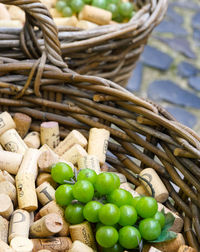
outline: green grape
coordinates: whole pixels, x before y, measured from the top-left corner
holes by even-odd
[[[160,236],[161,232],[161,227],[159,221],[156,220],[152,218],[148,218],[143,220],[142,220],[139,225],[139,230],[141,234],[141,235],[145,240],[152,241],[156,239]]]
[[[135,209],[136,207],[137,202],[141,199],[141,196],[136,196],[138,197],[133,197],[131,200],[130,205],[134,207]]]
[[[76,182],[73,187],[73,194],[74,198],[83,203],[87,203],[87,202],[91,201],[94,195],[94,188],[91,182],[90,182],[86,180],[81,180],[77,182]]]
[[[130,16],[131,19],[136,13],[135,11],[134,11],[133,10]]]
[[[137,219],[137,213],[134,207],[129,205],[124,205],[120,207],[120,218],[118,223],[122,226],[134,225]]]
[[[112,247],[108,248],[104,248],[103,247],[102,252],[123,252],[124,250],[119,243],[117,243]]]
[[[141,197],[141,198],[136,205],[136,210],[139,216],[141,216],[143,218],[149,218],[153,217],[156,213],[158,209],[158,205],[156,200],[154,198],[150,197]]]
[[[103,223],[99,222],[96,224],[96,232],[98,229],[99,228],[103,226],[105,226]],[[121,226],[117,223],[111,226],[113,227],[117,230],[121,228]]]
[[[120,186],[120,180],[118,176],[119,175],[114,174],[116,173],[111,173],[114,179],[115,189],[119,188]]]
[[[120,211],[119,209],[116,205],[112,204],[108,204],[110,203],[103,205],[99,212],[99,219],[103,224],[111,226],[115,224],[119,221],[120,217]]]
[[[65,217],[66,221],[70,223],[71,224],[78,224],[84,221],[83,210],[83,205],[79,203],[74,203],[76,204],[71,204],[66,207],[65,212]]]
[[[129,2],[122,2],[119,6],[119,13],[124,17],[130,17],[132,13],[133,9],[133,4]]]
[[[87,203],[84,207],[83,212],[84,218],[90,222],[95,223],[99,221],[99,217],[98,216],[99,212],[103,205],[100,202],[96,201],[91,201]]]
[[[118,16],[118,8],[116,4],[112,3],[108,4],[108,5],[106,9],[112,13],[112,18],[114,18]]]
[[[105,172],[101,173],[97,176],[96,184],[95,182],[94,186],[95,188],[98,193],[100,193],[100,195],[105,195],[110,193],[115,190],[115,181],[114,177],[111,173]]]
[[[120,188],[121,189],[116,189],[107,196],[107,198],[108,202],[116,205],[119,207],[123,205],[128,205],[130,204],[133,197],[132,197],[131,193],[125,190]]]
[[[71,7],[74,12],[76,12],[76,13],[81,11],[84,5],[84,1],[82,0],[72,0],[71,3]]]
[[[51,173],[51,177],[52,175],[53,180],[60,184],[64,184],[65,182],[65,180],[71,180],[69,179],[73,178],[74,174],[72,168],[67,164],[63,162],[60,162],[52,166]]]
[[[125,226],[119,230],[119,242],[121,246],[127,249],[132,249],[137,248],[139,244],[141,241],[141,235],[138,229],[132,226]]]
[[[157,211],[157,212],[153,217],[153,219],[157,220],[157,222],[158,220],[161,226],[161,230],[164,226],[165,224],[165,217],[163,213],[159,211]]]
[[[79,170],[81,171],[79,172],[77,177],[77,181],[82,180],[87,180],[91,182],[93,184],[96,182],[97,176],[96,172],[94,170],[90,169],[86,168],[88,169]]]
[[[108,2],[107,0],[108,4],[114,4],[118,5],[120,2],[120,0],[108,0]]]
[[[65,1],[57,1],[56,5],[56,9],[61,12],[67,5]]]
[[[118,239],[118,233],[116,229],[114,227],[110,226],[103,226],[99,228],[96,233],[96,239],[99,245],[105,248],[109,248],[114,246],[117,243]]]
[[[113,18],[113,20],[119,23],[123,22],[123,18],[124,19],[122,15],[121,15],[119,12],[117,16]]]
[[[73,13],[72,9],[68,6],[66,6],[62,11],[63,16],[66,17],[71,17]]]
[[[101,227],[105,226],[103,223],[99,222],[96,224],[96,231]]]
[[[70,204],[73,199],[73,195],[72,190],[73,186],[72,185],[64,184],[65,185],[61,185],[56,189],[55,194],[55,198],[57,203],[61,206],[68,206],[66,205]]]
[[[106,9],[106,4],[107,6],[106,0],[93,0],[92,3],[92,5],[99,8]]]

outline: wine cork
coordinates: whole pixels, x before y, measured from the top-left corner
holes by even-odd
[[[76,25],[76,27],[87,30],[89,29],[93,29],[97,27],[98,25],[95,23],[85,20],[80,20]]]
[[[104,25],[109,24],[112,18],[112,13],[106,10],[98,8],[98,7],[91,6],[89,5],[85,5],[82,10],[80,15],[79,16],[83,19],[100,25]]]
[[[29,212],[30,218],[30,226],[34,221],[34,216],[35,218],[34,211],[31,212]]]
[[[175,219],[173,224],[169,230],[177,233],[181,232],[181,231],[183,227],[184,222],[182,218],[175,213],[170,210],[162,204],[160,203],[158,203],[158,211],[160,211],[164,210],[164,212],[165,214],[170,213],[174,216]]]
[[[121,173],[116,172],[112,172],[112,173],[117,175],[118,176],[120,180],[120,184],[128,182],[127,181],[127,180],[125,176],[126,175],[124,175]]]
[[[14,185],[15,185],[15,181],[13,177],[6,171],[4,170],[5,171],[0,170],[0,182],[4,181],[8,181]]]
[[[44,216],[51,213],[55,213],[59,215],[62,219],[63,225],[62,229],[58,234],[61,236],[67,236],[69,233],[69,223],[66,222],[64,216],[64,209],[58,205],[55,201],[54,199],[53,201],[51,201],[43,207],[40,209],[39,213],[42,218]]]
[[[63,251],[67,251],[71,248],[72,244],[72,242],[70,238],[66,237],[51,237],[53,238],[45,239],[31,239],[31,240],[33,244],[33,252],[38,252],[40,250],[45,249],[49,250],[48,249],[52,252]]]
[[[4,112],[0,114],[0,135],[4,133],[6,131],[10,129],[14,129],[16,126],[14,121],[8,112]],[[3,19],[2,21],[4,21]],[[6,21],[8,21],[7,19]]]
[[[8,232],[9,222],[4,218],[0,215],[0,240],[4,241],[6,244],[8,240]]]
[[[32,252],[33,248],[33,244],[31,240],[27,238],[21,237],[16,237],[12,239],[10,244],[11,248],[13,248],[15,252]]]
[[[15,176],[16,182],[17,193],[18,199],[18,204],[20,209],[23,209],[29,211],[29,212],[32,211],[36,210],[38,208],[38,204],[37,197],[35,189],[35,176],[34,174],[24,173],[20,173],[22,174],[17,174],[16,178]]]
[[[76,27],[76,25],[78,21],[79,20],[75,17],[77,16],[74,16],[70,17],[65,17],[67,18],[60,17],[62,18],[58,17],[54,18],[54,21],[57,26],[71,26]]]
[[[78,169],[81,170],[79,169],[84,169],[88,168],[94,170],[98,175],[101,171],[100,166],[98,159],[97,160],[96,156],[91,155],[88,155],[84,156],[79,156],[78,160],[77,164],[78,162]]]
[[[161,252],[163,251],[156,249],[158,248],[152,247],[149,248],[151,249],[147,252]]]
[[[3,252],[14,252],[16,251],[12,249],[8,244],[1,240],[0,241],[0,251]]]
[[[47,182],[42,183],[40,186],[39,185],[36,189],[36,191],[38,198],[39,202],[43,205],[45,205],[51,201],[55,199],[55,189]]]
[[[32,223],[31,224],[32,226],[33,222],[34,222],[40,219],[41,217],[38,211],[34,216],[34,219]]]
[[[0,27],[7,28],[21,28],[23,25],[21,21],[17,20],[0,20]]]
[[[10,173],[16,175],[20,166],[20,165],[22,161],[23,155],[21,154],[8,151],[0,150],[0,168],[1,170],[5,170]]]
[[[56,10],[56,8],[50,8],[50,10],[49,11],[53,18],[62,18],[62,13]]]
[[[178,252],[197,252],[196,249],[193,248],[185,245],[182,245],[178,250]]]
[[[86,156],[87,154],[87,153],[83,147],[81,145],[77,144],[76,144],[72,147],[61,156],[61,159],[63,159],[68,162],[71,162],[72,164],[76,164],[78,160],[81,156]]]
[[[100,168],[102,172],[106,172],[110,171],[110,170],[107,164],[105,162],[103,165],[102,164]],[[116,171],[116,170],[115,169],[115,171]]]
[[[86,221],[80,224],[74,225],[70,225],[69,229],[71,238],[73,242],[76,240],[78,240],[90,247],[96,251],[97,251],[97,249],[95,241],[94,236],[90,223]]]
[[[55,163],[59,162],[59,157],[54,151],[50,150],[47,150],[40,153],[38,160],[38,166],[40,170],[40,171],[45,172],[50,172],[51,170],[52,165],[57,164]]]
[[[13,204],[10,198],[7,194],[0,193],[0,215],[5,218],[8,219],[9,219],[9,218],[13,212],[14,211]]]
[[[110,133],[108,130],[103,129],[92,128],[89,132],[88,150],[88,154],[91,155],[95,155],[101,164],[105,163],[106,157],[106,155]]]
[[[52,251],[45,249],[41,249],[43,250],[39,250],[38,252],[50,252]]]
[[[56,148],[60,141],[60,139],[59,126],[57,122],[51,121],[49,122],[43,122],[40,126],[40,131],[41,145],[46,144],[51,148],[53,149]]]
[[[37,178],[36,183],[38,187],[40,185],[45,182],[51,183],[50,184],[54,189],[57,188],[57,183],[52,179],[51,174],[47,173],[40,173]]]
[[[24,11],[23,11],[18,7],[13,5],[9,7],[9,13],[12,20],[19,20],[23,23],[25,23],[25,15]]]
[[[25,154],[19,169],[17,175],[22,174],[29,174],[33,175],[36,180],[36,178],[38,173],[37,162],[39,155],[39,150],[31,148],[29,148],[25,153]]]
[[[8,181],[3,181],[1,182],[0,183],[0,193],[3,194],[7,194],[14,203],[15,205],[16,201],[16,189],[14,185]]]
[[[151,196],[149,192],[147,191],[146,187],[141,184],[141,185],[136,188],[135,191],[139,194],[145,196]]]
[[[185,244],[185,241],[182,234],[180,233],[178,233],[176,238],[172,240],[164,242],[156,243],[153,244],[154,247],[162,251],[163,252],[177,252],[180,247],[180,246]],[[149,252],[149,250],[152,245],[148,244],[145,244],[143,248],[142,252]]]
[[[24,138],[28,132],[29,131],[32,120],[33,119],[29,116],[25,114],[21,113],[15,113],[14,117],[13,118],[14,121],[16,125],[16,129],[21,138]],[[16,6],[11,6],[15,8],[15,7],[17,8]],[[19,6],[18,8],[20,9]]]
[[[55,213],[51,213],[44,216],[40,219],[33,223],[30,227],[30,235],[33,237],[46,237],[51,236],[61,231],[63,224],[63,222],[61,216]]]
[[[71,248],[68,252],[81,252],[79,251],[84,252],[93,252],[94,250],[90,247],[83,243],[77,240],[75,241],[74,241]]]
[[[165,186],[162,181],[159,177],[154,169],[150,168],[147,168],[141,171],[139,175],[143,177],[148,180],[151,184],[155,192],[155,198],[158,202],[162,203],[166,201],[168,199],[169,195],[169,194]],[[141,180],[141,183],[146,187],[147,191],[151,194],[151,189],[145,181]]]
[[[0,136],[0,142],[4,148],[5,150],[22,154],[26,154],[25,153],[28,148],[27,146],[19,135],[15,129],[9,129]]]
[[[29,212],[26,211],[21,209],[18,209],[14,211],[11,217],[9,229],[9,235],[8,239],[10,243],[12,239],[16,237],[21,237],[28,238],[29,234],[30,220],[30,216]]]
[[[73,145],[78,144],[84,148],[87,144],[87,140],[80,132],[76,130],[72,130],[65,138],[64,140],[60,142],[58,146],[55,148],[55,152],[60,156],[62,155],[73,146]]]
[[[40,146],[40,134],[38,132],[34,131],[32,132],[29,133],[29,135],[28,133],[24,139],[25,144],[30,148],[33,148],[38,149]]]
[[[3,20],[10,20],[10,15],[5,5],[1,3],[0,4],[0,19]]]
[[[137,197],[140,196],[137,192],[130,187],[129,183],[123,183],[120,185],[120,189],[121,188],[128,191],[132,194],[133,197]]]

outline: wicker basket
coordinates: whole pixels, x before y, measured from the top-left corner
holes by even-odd
[[[63,27],[59,29],[59,39],[61,42],[62,55],[69,66],[72,69],[78,73],[97,76],[109,79],[125,87],[139,57],[143,50],[148,38],[155,26],[157,26],[162,20],[167,8],[167,0],[135,0],[139,9],[140,9],[130,22],[122,24],[103,26],[90,30],[81,30],[77,28],[69,27]],[[0,29],[1,38],[0,41],[0,56],[5,57],[11,57],[17,59],[24,59],[24,57],[33,58],[37,58],[41,53],[40,46],[43,45],[43,41],[35,42],[39,39],[42,39],[42,34],[38,33],[30,32],[30,24],[27,23],[23,35],[20,36],[20,29],[13,29],[9,28],[5,29]],[[41,8],[37,10],[37,14],[35,17],[38,21],[43,23],[46,22],[43,18],[45,11]],[[51,39],[53,39],[53,34],[49,30]],[[27,9],[24,3],[23,8]],[[36,8],[32,4],[32,8]],[[28,23],[32,23],[30,19]],[[6,3],[8,1],[2,1]]]
[[[24,1],[1,1],[7,4],[15,4],[20,6],[25,10],[29,19],[33,24],[36,17],[40,23],[40,27],[43,32],[45,41],[45,48],[40,59],[24,60],[19,61],[6,57],[0,57],[0,103],[2,111],[21,112],[30,115],[33,119],[32,130],[39,130],[39,125],[42,121],[51,120],[59,122],[61,129],[61,137],[66,136],[71,129],[78,129],[87,137],[90,127],[104,128],[109,130],[111,134],[111,140],[108,145],[109,150],[106,161],[127,176],[128,180],[137,186],[141,183],[132,173],[138,174],[144,167],[151,167],[157,171],[175,203],[173,206],[168,200],[166,206],[184,218],[184,234],[188,244],[200,251],[200,226],[199,222],[200,194],[200,138],[194,131],[179,123],[166,110],[152,102],[137,97],[113,82],[99,77],[80,75],[69,70],[63,61],[60,53],[59,42],[57,38],[57,31],[52,20],[40,4],[29,0]],[[29,23],[26,23],[26,27],[33,31]]]

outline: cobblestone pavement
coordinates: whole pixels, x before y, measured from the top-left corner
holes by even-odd
[[[199,0],[192,0],[188,1],[184,0],[169,0],[169,5],[167,13],[163,21],[154,31],[138,63],[128,84],[127,88],[131,91],[138,94],[143,97],[147,97],[161,104],[180,121],[200,133],[200,4]]]

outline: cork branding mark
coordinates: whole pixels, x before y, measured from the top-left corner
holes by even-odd
[[[18,188],[18,191],[19,195],[18,193],[19,197],[23,197],[24,194],[23,189],[23,185],[21,184],[19,184],[17,188]]]
[[[5,147],[6,149],[12,152],[17,152],[18,150],[18,145],[14,142],[11,141],[7,143],[6,142]]]
[[[152,180],[152,175],[147,173],[146,173],[142,175],[142,177],[146,177],[149,182],[153,181]]]
[[[15,224],[23,222],[27,221],[26,220],[26,216],[21,212],[16,212],[12,215],[10,223],[11,229],[11,233],[13,233],[13,229],[14,225]]]
[[[5,123],[3,119],[1,117],[0,120],[0,128],[3,128],[5,125]]]
[[[44,188],[44,189],[39,192],[42,193],[46,196],[49,201],[47,203],[50,201],[54,200],[53,199],[49,193],[48,194],[47,187]]]
[[[108,146],[108,140],[106,138],[104,141],[104,144],[103,149],[104,147],[103,152],[105,154],[106,154]]]
[[[89,235],[84,227],[83,229],[82,227],[82,232],[85,243],[90,246],[91,244],[90,243],[90,239]]]

